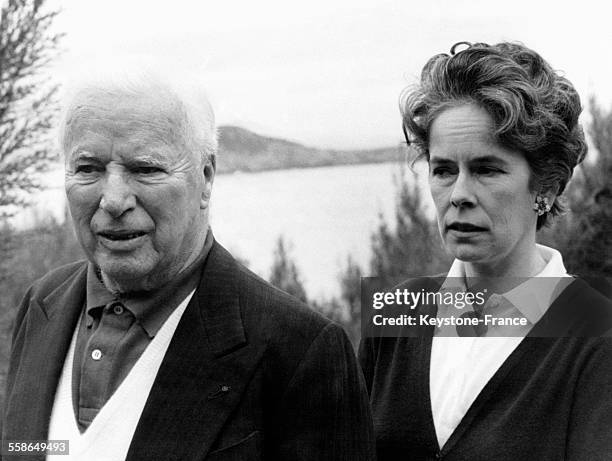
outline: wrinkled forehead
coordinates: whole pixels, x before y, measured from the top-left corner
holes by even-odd
[[[168,98],[159,98],[154,95],[128,93],[110,93],[99,90],[97,91],[84,91],[74,96],[66,110],[66,115],[63,125],[62,147],[65,154],[69,154],[75,144],[79,144],[80,138],[87,136],[95,136],[119,140],[123,142],[146,143],[160,143],[173,146],[182,147],[187,139],[184,131],[185,115],[179,103]]]

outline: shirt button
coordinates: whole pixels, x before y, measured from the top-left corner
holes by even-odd
[[[100,360],[102,358],[102,354],[101,350],[97,349],[94,349],[91,354],[92,359],[96,361]]]
[[[113,310],[114,314],[119,315],[121,315],[124,311],[124,310],[123,306],[119,304],[115,304],[113,307]]]

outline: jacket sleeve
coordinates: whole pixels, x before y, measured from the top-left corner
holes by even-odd
[[[297,367],[282,398],[279,426],[281,433],[276,459],[290,461],[312,460],[347,461],[373,460],[375,456],[372,425],[369,404],[362,374],[357,363],[351,344],[343,330],[334,324],[329,324],[314,339]]]
[[[16,368],[19,362],[18,358],[22,347],[22,324],[30,304],[32,288],[31,286],[24,296],[19,307],[16,310],[16,316],[12,322],[12,339],[10,347],[8,370],[4,369],[3,372],[6,372],[6,381],[3,389],[0,390],[1,394],[0,401],[0,434],[3,434],[4,424],[4,418],[5,408],[8,396],[11,394],[14,384],[16,373]]]
[[[567,447],[566,452],[568,461],[603,461],[612,459],[612,337],[603,337],[598,339],[597,345],[586,362],[577,385],[568,431]]]
[[[6,386],[4,390],[4,397],[10,394],[13,386],[15,375],[15,368],[18,364],[19,353],[23,347],[22,340],[22,324],[30,305],[31,295],[34,287],[30,287],[24,296],[19,306],[16,310],[16,315],[12,322],[12,336],[9,367],[7,378]],[[2,407],[4,407],[4,398],[2,402]]]
[[[368,393],[371,393],[374,369],[374,363],[373,340],[372,338],[362,338],[359,347],[358,354],[358,358],[360,365],[362,369],[365,380]]]

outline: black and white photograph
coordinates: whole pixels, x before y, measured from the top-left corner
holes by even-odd
[[[80,461],[200,460],[459,461],[612,461],[612,66],[607,58],[612,39],[606,8],[598,2],[333,0],[293,1],[0,0],[0,426],[2,437],[0,459]]]

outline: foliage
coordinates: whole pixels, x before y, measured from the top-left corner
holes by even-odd
[[[277,241],[274,253],[274,258],[271,270],[270,283],[304,302],[307,302],[307,297],[297,268],[294,262],[289,255],[290,249],[281,235]]]
[[[408,174],[403,171],[397,183],[397,198],[394,229],[390,227],[381,217],[378,229],[372,236],[372,256],[370,266],[370,274],[390,283],[402,277],[411,277],[436,274],[445,270],[450,266],[450,259],[445,253],[441,243],[436,223],[426,214],[422,193],[418,186],[418,174],[413,170]]]
[[[543,240],[558,248],[563,254],[565,263],[569,272],[589,278],[596,277],[612,277],[612,234],[610,230],[612,226],[612,145],[612,110],[606,111],[602,110],[595,100],[591,98],[590,105],[591,122],[589,128],[590,139],[594,148],[590,150],[586,160],[578,167],[574,178],[569,184],[567,193],[569,208],[569,213],[550,230],[544,234]]]
[[[27,288],[32,282],[52,269],[84,257],[72,230],[68,223],[61,224],[52,219],[37,222],[35,227],[26,231],[15,231],[5,225],[0,231],[0,291],[3,295],[0,299],[0,318],[14,314],[14,307],[18,305]]]
[[[50,79],[43,71],[57,54],[60,35],[51,32],[52,22],[57,13],[45,11],[43,7],[44,0],[9,0],[0,12],[0,217],[14,214],[18,206],[26,203],[26,194],[41,187],[36,174],[46,169],[55,155],[51,148],[50,135],[57,114],[56,85],[51,84]]]
[[[343,324],[356,350],[361,336],[360,328],[361,324],[361,319],[360,315],[361,311],[361,277],[364,275],[360,266],[355,262],[353,258],[349,255],[344,269],[341,273],[339,278],[340,286],[340,301],[337,303],[345,307],[346,314]]]

